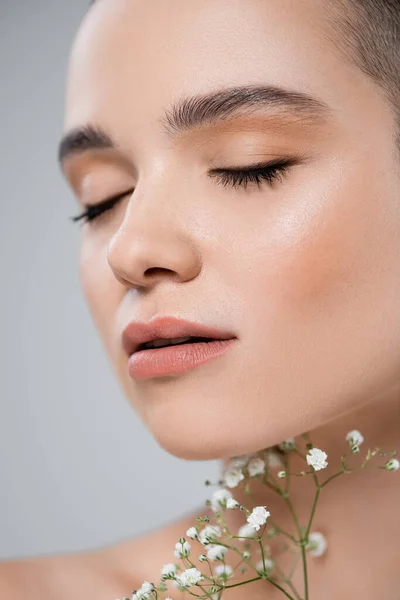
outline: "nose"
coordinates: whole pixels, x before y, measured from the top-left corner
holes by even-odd
[[[172,280],[176,282],[186,282],[198,276],[202,268],[202,262],[200,252],[191,233],[182,211],[171,203],[166,196],[165,190],[157,199],[153,193],[151,199],[149,194],[138,196],[138,188],[134,191],[135,197],[130,198],[122,223],[109,242],[107,253],[107,260],[117,280],[127,287],[148,288],[163,280]]]

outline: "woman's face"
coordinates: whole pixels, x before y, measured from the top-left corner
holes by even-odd
[[[83,212],[85,204],[95,204],[118,194],[127,193],[113,208],[81,227],[80,279],[88,304],[117,378],[130,402],[161,446],[176,456],[192,459],[222,458],[252,452],[314,428],[364,405],[396,380],[400,359],[400,177],[395,142],[395,120],[377,85],[339,55],[340,37],[328,39],[327,2],[314,0],[98,0],[82,24],[71,55],[64,132],[90,124],[105,131],[115,141],[116,148],[85,149],[83,136],[64,162],[64,170]],[[121,342],[122,331],[131,320],[149,322],[157,316],[174,316],[232,332],[238,338],[221,357],[178,375],[135,379],[128,375],[128,359]],[[165,114],[184,98],[207,95],[243,86],[265,86],[250,109],[226,110],[214,119],[190,121],[187,112],[174,111],[184,127],[165,129]],[[233,186],[212,175],[212,169],[246,168],[278,160],[291,164],[273,180]],[[283,94],[272,94],[268,85],[312,96],[320,103],[288,105]],[[222,96],[207,107],[222,109]],[[196,99],[185,106],[199,109]]]

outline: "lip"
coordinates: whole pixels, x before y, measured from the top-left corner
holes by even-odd
[[[168,316],[159,317],[147,323],[137,321],[133,321],[128,324],[123,331],[122,336],[122,345],[128,357],[135,353],[141,344],[156,339],[169,339],[188,336],[204,337],[219,340],[225,340],[232,339],[237,337],[233,332],[225,331],[198,323]]]
[[[224,354],[236,343],[236,339],[229,339],[227,340],[218,340],[210,342],[199,342],[191,344],[178,345],[139,351],[131,355],[128,361],[128,373],[131,378],[137,380],[142,380],[174,375],[179,375],[218,358]]]

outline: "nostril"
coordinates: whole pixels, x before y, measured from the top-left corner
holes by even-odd
[[[157,267],[147,268],[144,274],[147,275],[154,276],[152,275],[157,275],[167,273],[177,274],[173,270],[164,268]]]

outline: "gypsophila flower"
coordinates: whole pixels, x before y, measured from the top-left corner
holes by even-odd
[[[357,430],[352,430],[346,435],[346,439],[348,442],[351,448],[351,450],[353,454],[359,453],[360,449],[359,448],[360,444],[362,444],[364,440],[364,438],[362,434]]]
[[[274,567],[275,563],[270,559],[266,557],[265,560],[265,572],[270,573]],[[259,571],[264,571],[264,567],[263,562],[261,559],[256,565],[256,569]]]
[[[233,570],[231,566],[227,565],[223,564],[225,565],[219,565],[215,567],[214,571],[214,575],[217,577],[222,577],[225,579],[229,578],[233,574]]]
[[[307,550],[309,550],[311,555],[315,557],[320,557],[325,553],[327,546],[327,540],[323,534],[319,532],[313,532],[309,534],[309,542],[306,547]]]
[[[290,438],[278,444],[278,446],[281,450],[286,451],[292,450],[295,449],[296,445],[295,440],[294,438]]]
[[[260,458],[253,458],[249,463],[247,467],[248,472],[251,477],[256,476],[265,472],[265,465],[264,461]]]
[[[400,467],[400,463],[398,459],[394,458],[393,458],[387,462],[385,466],[385,469],[389,471],[396,470],[398,470]]]
[[[241,468],[245,467],[248,462],[251,458],[252,455],[244,455],[240,456],[232,457],[229,462],[228,468]]]
[[[224,488],[218,488],[212,495],[211,500],[211,506],[215,513],[222,508],[225,508],[228,500],[232,497],[232,493]]]
[[[266,510],[266,506],[258,506],[253,509],[251,515],[247,519],[247,521],[257,532],[260,528],[260,526],[265,524],[267,519],[270,515],[270,512]]]
[[[226,484],[229,488],[233,488],[238,486],[237,485],[244,479],[244,476],[240,468],[234,467],[227,469],[224,474],[224,478],[225,486]]]
[[[286,471],[282,470],[283,471],[279,471],[277,474],[277,477],[280,478],[285,478],[286,476]]]
[[[240,505],[238,501],[233,498],[229,498],[226,505],[228,509],[234,509],[239,508]]]
[[[363,443],[364,439],[363,435],[357,430],[351,430],[346,436],[346,441],[348,441],[351,446],[357,445],[358,446]]]
[[[174,578],[176,574],[177,570],[177,566],[176,565],[172,563],[168,563],[163,566],[161,572],[163,578],[166,579]]]
[[[202,529],[199,533],[199,540],[201,544],[206,545],[211,543],[218,540],[216,539],[221,536],[221,527],[217,525],[212,526],[208,525]]]
[[[250,525],[248,524],[244,524],[238,531],[237,536],[240,538],[253,538],[256,536],[256,532],[254,528]],[[243,541],[245,540],[240,540]]]
[[[249,559],[250,557],[250,552],[246,551],[245,550],[242,554],[242,557],[245,559]]]
[[[279,453],[275,450],[270,449],[267,454],[267,456],[268,464],[269,468],[278,468],[284,465],[284,464],[281,457]]]
[[[196,584],[205,579],[204,578],[199,570],[195,568],[189,568],[182,572],[182,574],[177,578],[180,584],[184,587],[190,587]]]
[[[207,558],[206,554],[202,553],[204,554],[200,554],[198,558],[200,562],[204,562],[208,559]]]
[[[198,539],[198,533],[195,527],[191,527],[186,531],[186,535],[190,538],[194,540]]]
[[[186,540],[182,545],[180,542],[176,543],[175,548],[174,554],[176,558],[181,558],[188,557],[190,553],[191,547],[191,546]]]
[[[216,545],[214,546],[208,550],[207,555],[208,559],[212,561],[220,560],[224,560],[225,555],[229,549],[224,546],[218,545]]]
[[[154,591],[154,586],[152,583],[145,581],[142,585],[140,589],[136,590],[132,597],[132,600],[149,600],[153,591]]]
[[[326,460],[327,456],[325,452],[320,449],[316,448],[312,448],[306,456],[306,458],[308,465],[313,467],[317,471],[325,468],[328,464]]]

